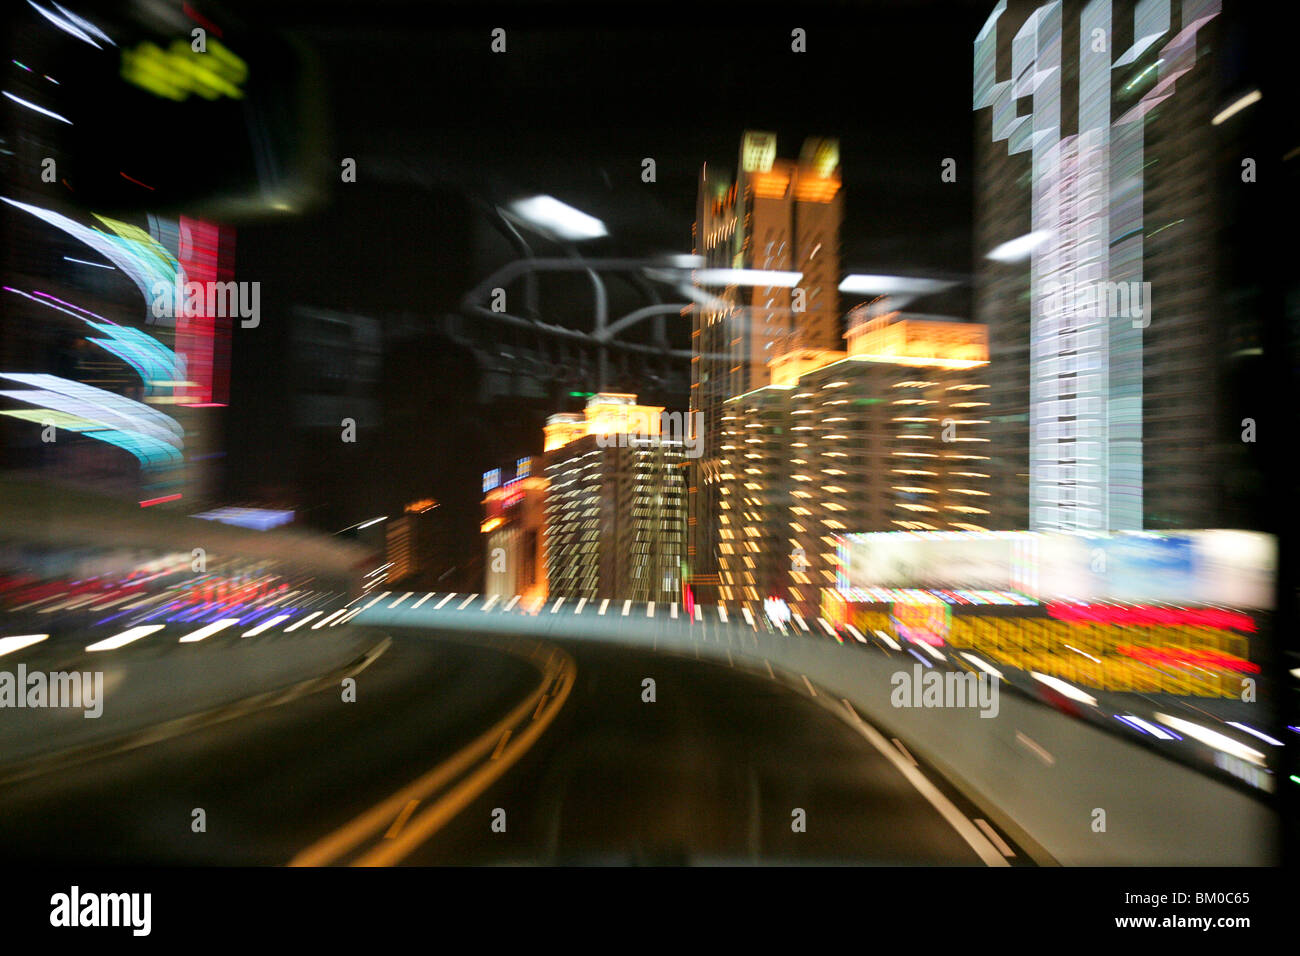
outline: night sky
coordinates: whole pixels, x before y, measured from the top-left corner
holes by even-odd
[[[972,265],[971,45],[991,3],[890,3],[865,5],[713,8],[617,5],[594,7],[453,5],[294,3],[229,5],[261,29],[281,30],[302,41],[318,59],[331,140],[319,160],[329,174],[320,206],[304,216],[239,229],[239,278],[261,280],[267,315],[303,304],[374,316],[436,319],[454,311],[465,291],[516,254],[489,225],[485,209],[523,195],[546,192],[604,221],[610,237],[583,244],[589,256],[690,252],[699,168],[705,161],[733,169],[744,129],[775,130],[781,156],[796,156],[805,136],[839,137],[845,194],[842,271],[934,275],[966,281]],[[509,408],[477,403],[475,359],[432,333],[406,347],[384,382],[386,427],[361,453],[383,463],[384,474],[320,520],[326,522],[432,494],[457,512],[456,532],[473,551],[480,471],[541,449],[540,421],[558,408],[552,398]],[[230,494],[249,497],[295,477],[261,408],[283,401],[284,342],[236,336],[234,383],[245,404],[231,411]],[[571,290],[558,283],[544,299],[547,321],[579,327],[589,322],[590,294],[580,283]],[[916,308],[969,317],[968,286],[938,302],[922,301]],[[612,284],[612,317],[647,303],[632,287]],[[345,156],[357,159],[357,183],[339,183],[338,162]],[[689,348],[688,321],[669,320],[673,346]],[[807,29],[808,53],[791,53],[792,28]],[[490,31],[507,29],[507,53],[490,53]],[[656,159],[657,183],[641,182],[641,160]],[[957,160],[957,183],[941,182],[941,161]],[[653,399],[684,409],[686,393]],[[344,467],[349,482],[370,470]],[[539,240],[537,254],[555,253]]]

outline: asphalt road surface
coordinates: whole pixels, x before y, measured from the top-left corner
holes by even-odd
[[[234,715],[184,734],[0,786],[0,853],[14,862],[303,865],[851,863],[935,865],[1029,864],[1027,856],[929,768],[916,765],[904,745],[858,725],[845,706],[801,681],[697,659],[586,643],[445,639],[414,631],[389,630],[390,648],[356,677],[355,703],[337,686]]]

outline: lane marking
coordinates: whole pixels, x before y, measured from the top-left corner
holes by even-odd
[[[1007,860],[983,834],[918,768],[907,762],[897,750],[871,725],[860,716],[847,699],[842,699],[842,703],[852,717],[851,725],[900,771],[921,795],[925,797],[988,866],[1010,866]]]
[[[399,862],[424,843],[478,797],[527,752],[558,714],[572,688],[576,667],[571,657],[561,652],[559,663],[564,685],[547,707],[542,717],[523,727],[501,754],[500,759],[483,762],[475,771],[458,783],[434,804],[415,818],[399,838],[390,843],[379,845],[356,861],[355,866],[383,866]]]
[[[409,591],[403,595],[388,606],[391,609],[396,608],[412,596],[415,592]]]
[[[495,605],[499,599],[499,595],[494,595],[486,600],[482,606],[481,610],[485,612],[489,611]]]
[[[551,613],[553,614],[557,613],[564,601],[564,597],[558,597],[554,603],[551,609]]]
[[[610,602],[609,599],[603,599],[598,610],[598,616],[603,616],[606,612],[607,609]]]
[[[475,599],[478,595],[477,592],[470,595],[459,605],[457,609],[459,610],[463,609]]]
[[[579,600],[574,613],[577,615],[581,614],[588,600],[585,596]]]
[[[647,604],[647,612],[646,614],[647,618],[654,618],[655,602],[650,600]]]
[[[516,604],[520,601],[522,595],[516,594],[510,600],[504,607],[503,610],[508,612],[513,609]]]
[[[632,604],[632,602],[629,598],[629,600],[625,600],[622,611],[622,616],[626,617],[629,615]]]
[[[805,675],[801,673],[800,675],[804,682],[811,696],[816,697],[817,694],[813,686],[809,680]]]
[[[347,612],[346,609],[338,609],[315,623],[311,627],[311,629],[320,629]]]
[[[891,738],[891,742],[896,745],[900,752],[915,766],[920,766],[914,757],[901,741],[897,738]]]
[[[35,634],[31,635],[22,635],[0,638],[0,656],[10,653],[46,640],[50,636],[47,634]]]
[[[439,603],[435,605],[435,610],[440,609],[457,595],[453,592],[446,595]]]
[[[521,757],[560,711],[572,688],[576,665],[569,655],[560,651],[556,669],[570,678],[549,702],[543,713],[518,734],[497,760],[485,760],[504,732],[526,720],[552,681],[551,670],[544,670],[534,691],[470,743],[381,802],[304,849],[289,862],[288,866],[321,866],[333,863],[382,831],[411,799],[425,800],[458,780],[462,781],[419,814],[393,841],[380,844],[358,859],[354,865],[386,865],[400,860],[415,850]],[[481,763],[479,771],[464,777],[468,770]]]
[[[292,616],[288,614],[281,614],[273,617],[241,635],[242,638],[254,637],[259,635],[277,624],[289,619]],[[357,613],[356,611],[351,613]]]
[[[226,618],[211,623],[195,631],[180,638],[178,642],[183,643],[199,642],[239,622],[239,618]]]
[[[300,620],[289,627],[285,629],[285,633],[293,632],[321,614],[321,611],[315,611]]]
[[[87,646],[84,651],[95,652],[113,650],[126,645],[163,629],[166,625],[160,624],[138,626]]]
[[[1019,731],[1016,732],[1016,740],[1036,755],[1045,764],[1049,766],[1054,765],[1055,759],[1053,755],[1031,738]]]
[[[507,729],[503,734],[500,739],[490,758],[492,760],[497,760],[500,756],[511,736],[511,730]]]
[[[974,818],[974,822],[997,847],[1004,857],[1015,857],[1016,855],[1014,851],[990,825],[983,818]]]
[[[368,604],[365,605],[363,609],[368,609],[390,594],[392,592],[385,591],[371,600]]]
[[[412,607],[412,609],[417,609],[435,595],[434,592],[428,592],[415,603]]]
[[[412,799],[402,811],[385,834],[385,839],[394,839],[420,802]]]
[[[534,711],[531,719],[536,720],[547,700],[549,696],[547,693],[543,693],[539,699],[537,707]]]

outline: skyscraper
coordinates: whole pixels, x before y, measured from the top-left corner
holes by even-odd
[[[695,252],[707,270],[752,270],[799,274],[794,284],[766,283],[750,274],[728,273],[717,283],[701,283],[694,312],[691,408],[702,423],[704,456],[691,467],[689,557],[695,585],[708,589],[718,583],[720,446],[723,442],[723,403],[771,382],[770,363],[781,356],[800,349],[835,349],[841,341],[838,289],[842,198],[838,140],[819,138],[806,140],[797,161],[778,158],[776,134],[749,130],[743,135],[736,176],[705,167],[701,170],[694,235]]]
[[[1212,40],[1220,11],[1218,0],[1013,3],[1001,0],[974,41],[974,102],[978,143],[976,318],[990,329],[993,528],[1067,530],[1215,527],[1230,523],[1224,491],[1233,429],[1224,417],[1223,372],[1233,334],[1217,319],[1221,304],[1214,238],[1219,220],[1216,94]]]

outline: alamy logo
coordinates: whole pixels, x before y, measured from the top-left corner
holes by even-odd
[[[1129,318],[1134,320],[1134,327],[1148,327],[1151,315],[1151,282],[1092,282],[1069,284],[1049,281],[1042,284],[1043,314],[1050,318],[1068,314],[1092,318]]]
[[[56,893],[51,898],[50,925],[56,927],[130,927],[134,936],[148,936],[151,931],[151,893],[81,893],[78,886],[73,885],[69,893]]]
[[[152,300],[151,309],[155,318],[196,317],[239,317],[243,328],[256,328],[260,323],[260,282],[179,282],[179,276],[175,283],[157,281],[151,289]]]
[[[924,670],[920,664],[915,664],[911,672],[897,671],[891,677],[891,705],[897,708],[979,708],[981,718],[995,718],[999,711],[999,683],[997,678],[987,673],[976,674],[971,672]]]
[[[651,428],[649,420],[637,421],[635,416],[629,416],[627,430],[602,432],[597,433],[596,439],[598,447],[630,447],[635,444],[651,441],[657,437],[664,441],[680,442],[683,446],[685,457],[693,459],[702,457],[704,420],[703,412],[699,411],[692,414],[666,411],[661,413],[657,436]]]
[[[51,708],[84,709],[84,718],[99,718],[103,711],[103,672],[27,672],[26,665],[19,664],[16,673],[0,670],[0,708]]]

